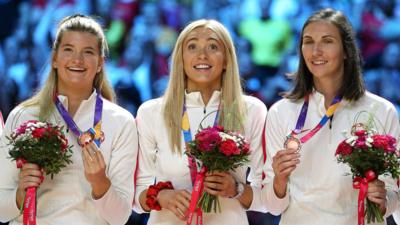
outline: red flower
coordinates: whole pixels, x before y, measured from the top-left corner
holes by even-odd
[[[343,155],[343,156],[351,154],[353,149],[352,150],[352,146],[349,145],[346,141],[342,141],[339,145],[336,151],[336,154],[334,155]]]
[[[199,149],[206,152],[210,151],[217,146],[218,146],[221,141],[221,137],[219,135],[218,131],[214,129],[208,128],[205,129],[195,135],[195,138],[198,143]]]
[[[367,132],[364,130],[359,130],[355,132],[355,135],[359,137],[361,137],[366,136]]]
[[[393,137],[389,135],[373,135],[372,137],[373,141],[372,143],[373,147],[377,148],[382,149],[386,152],[392,153],[395,152],[396,148],[396,139]]]
[[[247,143],[244,143],[242,147],[243,149],[242,150],[244,154],[245,154],[249,153],[250,149],[250,147],[249,143],[245,142]]]
[[[44,128],[37,128],[32,131],[32,136],[35,138],[40,138],[46,133],[46,129]]]
[[[224,155],[229,156],[234,155],[238,155],[240,154],[240,150],[236,145],[236,144],[233,140],[229,139],[223,141],[220,146],[220,150]]]
[[[222,126],[216,125],[218,126],[214,126],[213,128],[218,131],[220,132],[224,132],[224,127]]]

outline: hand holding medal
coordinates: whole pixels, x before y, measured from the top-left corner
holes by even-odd
[[[101,152],[93,140],[91,140],[86,144],[82,148],[82,157],[84,168],[85,177],[90,184],[92,188],[92,197],[95,199],[101,198],[106,192],[111,184],[111,182],[105,173],[106,167],[105,161],[103,156]]]

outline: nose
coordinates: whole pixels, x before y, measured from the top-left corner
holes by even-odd
[[[207,51],[206,47],[200,47],[202,48],[198,48],[198,53],[197,51],[198,58],[204,59],[202,58],[207,58]]]
[[[73,61],[79,63],[83,62],[83,53],[79,52],[75,52],[73,55]]]
[[[319,43],[315,43],[313,46],[313,47],[312,51],[313,55],[320,55],[322,54],[322,50],[320,45]]]

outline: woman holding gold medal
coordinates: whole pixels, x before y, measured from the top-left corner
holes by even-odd
[[[189,206],[191,198],[192,185],[197,174],[197,166],[185,153],[185,143],[191,140],[201,127],[205,128],[218,124],[223,126],[227,129],[241,132],[249,141],[251,154],[249,163],[230,172],[219,172],[206,174],[204,182],[204,190],[212,195],[219,196],[222,213],[203,213],[198,210],[191,224],[218,225],[244,225],[248,224],[246,209],[257,210],[264,209],[260,202],[260,192],[261,188],[263,155],[261,145],[262,133],[267,110],[264,104],[259,100],[253,97],[243,95],[240,80],[235,50],[229,33],[223,25],[214,20],[197,20],[186,26],[179,36],[172,55],[172,65],[168,87],[163,97],[145,102],[139,109],[137,115],[137,122],[140,148],[135,207],[138,212],[150,212],[149,225],[161,224],[166,225],[187,224]],[[248,180],[251,184],[246,184],[246,171],[250,168]]]
[[[338,163],[335,157],[335,152],[339,143],[345,139],[343,132],[350,131],[356,114],[361,111],[371,112],[383,125],[382,129],[387,133],[395,137],[399,136],[399,124],[396,110],[391,103],[365,90],[361,72],[361,61],[353,30],[349,22],[341,12],[330,9],[323,9],[313,14],[305,23],[302,30],[299,46],[300,57],[298,70],[294,75],[294,86],[291,92],[287,93],[284,98],[272,106],[267,117],[266,133],[267,153],[267,160],[264,169],[266,176],[262,193],[262,198],[269,211],[276,215],[282,214],[280,224],[314,225],[327,224],[357,224],[357,205],[358,191],[353,188],[352,176],[346,175],[350,173],[350,167]],[[368,184],[368,191],[367,198],[378,205],[385,217],[391,214],[397,206],[398,202],[396,182],[391,178],[382,176]]]
[[[105,37],[101,26],[92,18],[80,15],[73,15],[63,19],[59,24],[51,58],[51,70],[44,86],[36,95],[16,107],[8,117],[0,146],[0,168],[2,175],[0,182],[0,221],[10,221],[10,225],[23,223],[19,209],[24,199],[25,189],[29,187],[38,187],[37,192],[37,224],[105,224],[123,225],[130,217],[134,191],[133,180],[133,173],[136,164],[137,146],[137,132],[134,119],[131,114],[114,103],[114,93],[107,80],[104,70],[104,61],[108,49]],[[69,132],[65,135],[73,146],[72,163],[63,168],[59,174],[52,179],[48,176],[42,181],[43,171],[35,164],[26,163],[19,172],[16,167],[15,163],[8,158],[7,136],[22,123],[34,119],[64,126]]]

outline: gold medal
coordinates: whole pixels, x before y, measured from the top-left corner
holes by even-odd
[[[181,123],[182,129],[186,131],[190,129],[189,120],[187,112],[185,112],[182,118],[182,125]]]

